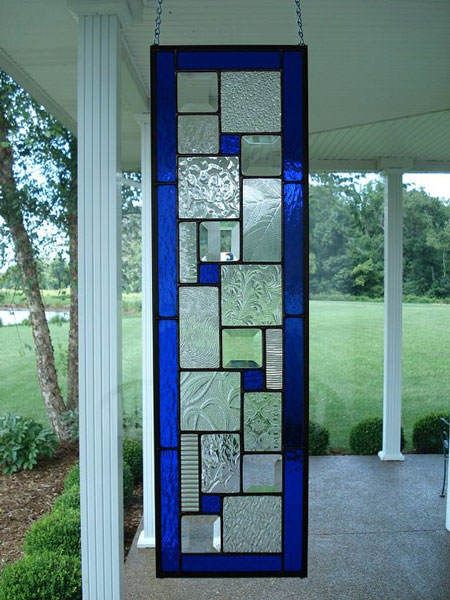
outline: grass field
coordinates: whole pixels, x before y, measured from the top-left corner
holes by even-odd
[[[332,447],[348,451],[348,434],[351,426],[366,417],[381,415],[382,406],[383,350],[383,304],[367,302],[313,301],[311,305],[310,354],[311,419],[329,427]],[[419,417],[433,410],[450,410],[450,304],[404,304],[403,422],[408,443],[410,443],[413,423]],[[30,328],[25,326],[0,328],[0,413],[10,411],[45,420],[45,413],[37,385]],[[123,318],[123,393],[125,410],[129,410],[140,403],[140,371],[141,339],[140,316]],[[56,356],[63,383],[67,325],[51,325]]]

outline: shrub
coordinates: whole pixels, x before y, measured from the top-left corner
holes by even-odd
[[[124,505],[126,506],[130,504],[133,497],[134,487],[134,478],[130,467],[127,462],[124,461],[123,466],[123,493]],[[79,465],[77,464],[71,468],[66,477],[64,483],[64,488],[65,492],[76,490],[79,495],[80,487],[80,483],[79,479],[80,475],[79,470]]]
[[[80,514],[78,510],[71,509],[64,512],[60,511],[56,511],[46,515],[34,523],[27,532],[25,536],[24,550],[26,554],[30,554],[41,553],[47,551],[52,551],[71,556],[80,556]]]
[[[77,463],[70,469],[65,478],[64,483],[64,490],[67,491],[76,488],[79,492],[80,486],[80,475],[79,464]]]
[[[329,432],[325,427],[314,422],[309,422],[309,455],[323,455],[328,453],[329,439]]]
[[[27,556],[13,564],[6,566],[0,575],[0,600],[81,600],[82,596],[81,579],[81,565],[78,557],[60,555],[56,553],[47,552],[40,554]]]
[[[123,460],[130,466],[135,483],[142,481],[143,475],[143,452],[142,441],[139,439],[133,439],[125,438],[123,444]]]
[[[350,432],[349,441],[350,449],[353,454],[364,455],[372,455],[377,454],[382,447],[382,435],[383,423],[382,418],[376,417],[364,420],[353,427]],[[403,450],[405,443],[403,428],[401,430],[401,448]]]
[[[63,512],[72,509],[79,510],[80,506],[80,494],[79,487],[73,487],[63,492],[63,494],[58,497],[55,503],[54,508],[55,511],[59,510]]]
[[[54,314],[48,321],[49,324],[54,324],[60,326],[61,326],[67,323],[67,317],[62,314]]]
[[[54,433],[50,429],[46,428],[41,424],[29,418],[10,414],[0,417],[0,466],[5,474],[9,474],[26,469],[31,469],[36,465],[39,458],[53,456],[57,447],[57,439]]]
[[[415,422],[413,430],[413,445],[417,452],[422,453],[438,453],[442,451],[442,434],[444,425],[440,419],[444,418],[448,420],[449,415],[444,413],[432,413],[423,417]]]

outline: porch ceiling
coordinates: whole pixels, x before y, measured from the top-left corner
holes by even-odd
[[[446,0],[376,0],[304,0],[304,30],[309,49],[310,127],[310,152],[312,167],[357,167],[375,169],[393,163],[414,170],[450,170],[450,2]],[[76,22],[64,0],[0,0],[0,66],[12,75],[56,116],[72,129],[76,128]],[[297,42],[293,0],[164,0],[161,42],[169,44],[288,44]],[[139,129],[134,119],[134,113],[145,112],[149,93],[149,48],[153,35],[153,2],[146,0],[144,4],[142,22],[124,26],[123,75],[121,84],[123,169],[139,168]]]

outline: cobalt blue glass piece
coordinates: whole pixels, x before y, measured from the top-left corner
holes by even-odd
[[[302,181],[305,173],[305,155],[307,143],[305,133],[304,96],[306,92],[305,65],[305,57],[303,53],[286,51],[284,55],[283,64],[283,142],[283,173],[285,181]]]
[[[251,572],[258,572],[259,574],[280,572],[282,568],[282,560],[280,555],[272,554],[236,554],[238,555],[202,554],[196,555],[182,554],[182,570],[188,572],[201,572],[205,573],[214,572],[244,573]]]
[[[224,155],[240,155],[240,136],[236,135],[226,134],[220,134],[220,153]]]
[[[245,392],[254,391],[260,391],[264,389],[265,383],[265,377],[264,370],[247,370],[243,371],[243,388]]]
[[[176,202],[176,187],[171,185],[159,185],[157,190],[158,232],[158,287],[159,315],[163,317],[169,317],[176,316],[177,312],[177,225]]]
[[[157,140],[156,153],[156,178],[158,182],[175,182],[176,178],[176,84],[174,68],[175,63],[173,51],[161,51],[156,56],[156,84],[155,88],[156,98],[156,136]]]
[[[179,513],[180,509],[179,492],[180,483],[179,478],[178,452],[175,450],[164,450],[160,452],[160,496],[161,536],[160,565],[163,571],[168,572],[175,572],[179,571],[180,538],[179,523]]]
[[[199,282],[203,284],[214,284],[219,283],[220,277],[220,269],[219,265],[215,264],[200,264],[199,269]]]
[[[283,545],[284,563],[284,567],[285,571],[300,572],[303,567],[303,497],[303,471],[304,467],[303,460],[303,456],[300,450],[285,451],[283,462],[284,466],[284,493],[283,497],[284,509],[284,541]]]
[[[276,51],[229,51],[215,50],[201,51],[189,50],[189,51],[178,51],[178,68],[186,70],[195,70],[232,69],[236,70],[245,69],[278,69],[281,65],[281,59],[280,52]]]
[[[285,448],[296,448],[303,447],[304,439],[303,424],[305,389],[304,323],[302,318],[285,318],[284,323],[284,386],[283,423],[283,443]]]
[[[210,514],[221,514],[222,500],[221,496],[211,495],[201,495],[201,513]]]
[[[178,385],[178,323],[174,320],[167,320],[161,319],[158,323],[159,330],[158,334],[159,346],[159,395],[160,399],[159,403],[160,419],[160,443],[161,447],[170,448],[178,447],[178,420],[179,416]]]
[[[284,215],[284,308],[286,313],[290,315],[301,315],[304,311],[304,234],[303,211],[303,192],[301,184],[285,184],[283,194],[284,194],[283,211]]]

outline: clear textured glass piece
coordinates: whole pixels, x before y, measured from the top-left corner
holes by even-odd
[[[180,281],[184,283],[191,283],[197,281],[197,226],[195,222],[183,222],[179,224],[179,255]]]
[[[276,496],[237,496],[224,498],[223,515],[223,552],[281,552],[281,498]]]
[[[184,553],[203,553],[220,552],[221,544],[220,524],[221,518],[217,515],[186,515],[181,517],[181,551]]]
[[[278,329],[266,329],[266,384],[268,389],[281,389],[283,382],[283,353],[282,330]]]
[[[235,328],[231,329],[222,329],[223,358],[223,364],[224,368],[236,368],[240,369],[255,368],[262,366],[262,331],[258,329],[242,328]]]
[[[243,132],[247,133],[258,132],[275,132],[281,130],[281,107],[280,72],[263,72],[237,71],[235,72],[223,72],[221,78],[221,98],[222,132]]]
[[[222,325],[280,325],[282,321],[281,306],[281,267],[277,265],[222,265]]]
[[[218,430],[236,431],[240,426],[240,373],[227,372],[195,371],[195,372],[181,372],[181,429],[194,431],[203,430],[211,431]]]
[[[179,218],[239,218],[239,158],[230,156],[207,157],[183,157],[179,158],[178,174],[179,178]]]
[[[206,262],[228,262],[237,261],[240,256],[239,248],[240,244],[240,232],[239,223],[235,221],[210,221],[200,223],[200,260]]]
[[[239,492],[240,486],[240,443],[238,434],[223,433],[221,434],[206,434],[201,436],[202,472],[202,491],[205,493],[232,493]]]
[[[281,181],[277,179],[245,179],[243,183],[243,257],[245,261],[279,262],[281,258]]]
[[[214,115],[183,115],[178,118],[178,152],[182,154],[207,154],[218,153],[219,149],[219,134],[218,117]]]
[[[252,135],[252,136],[242,136],[242,173],[245,175],[277,176],[281,174],[281,137],[270,135]]]
[[[281,455],[271,454],[251,454],[243,456],[243,491],[247,493],[257,493],[280,492],[282,487],[282,459]]]
[[[199,457],[198,436],[194,434],[185,434],[181,436],[181,505],[182,511],[199,511]]]
[[[178,112],[216,112],[218,107],[218,82],[216,73],[208,72],[194,72],[190,73],[178,73],[177,78]]]
[[[214,287],[187,287],[180,287],[179,293],[180,327],[180,362],[181,368],[215,368],[219,366],[219,320],[218,289]]]
[[[274,451],[281,450],[281,394],[274,392],[250,392],[244,394],[244,447],[246,451]]]

